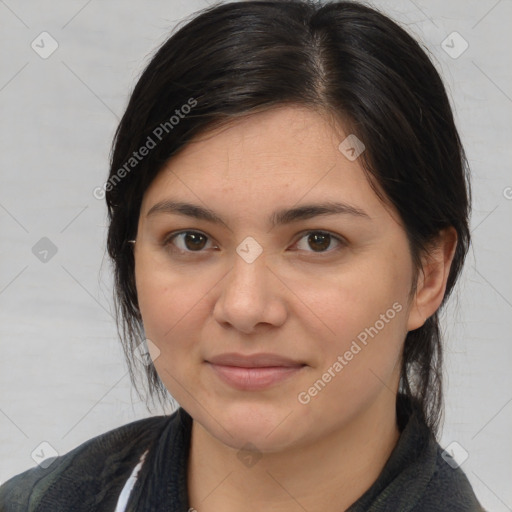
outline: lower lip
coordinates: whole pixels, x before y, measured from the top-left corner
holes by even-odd
[[[281,367],[264,367],[252,368],[228,366],[209,363],[208,364],[220,378],[220,379],[231,386],[241,390],[259,390],[264,389],[281,382],[297,374],[305,366]]]

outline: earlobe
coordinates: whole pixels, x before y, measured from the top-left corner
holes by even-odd
[[[427,254],[422,259],[422,267],[418,274],[418,279],[417,288],[412,301],[408,321],[408,331],[417,329],[423,325],[427,319],[437,311],[441,304],[445,294],[446,286],[457,243],[457,231],[452,227],[441,230],[438,237]]]

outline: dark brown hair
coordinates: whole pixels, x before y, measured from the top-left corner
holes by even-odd
[[[116,318],[132,380],[136,387],[134,348],[145,339],[137,298],[132,247],[126,241],[135,238],[143,194],[164,164],[198,134],[242,116],[288,104],[310,107],[336,118],[365,144],[366,150],[360,158],[366,174],[378,193],[398,211],[407,234],[415,267],[420,272],[420,259],[443,228],[453,226],[457,232],[458,243],[449,275],[443,305],[449,295],[460,273],[470,241],[469,227],[470,193],[467,164],[442,80],[425,51],[404,29],[377,10],[355,2],[317,2],[305,1],[246,1],[221,4],[202,10],[175,31],[153,56],[137,82],[115,136],[112,149],[110,175],[105,189],[110,223],[107,248],[114,265]],[[419,402],[425,419],[433,431],[437,432],[442,412],[442,350],[439,320],[437,312],[425,321],[423,326],[407,334],[404,347],[399,391]],[[169,395],[150,363],[145,368],[150,398],[158,397],[163,404]],[[152,146],[144,157],[130,160],[144,146]]]

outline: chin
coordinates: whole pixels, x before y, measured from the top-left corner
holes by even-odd
[[[298,435],[296,416],[292,408],[286,408],[281,404],[268,402],[242,401],[237,402],[233,401],[228,406],[220,405],[214,410],[210,409],[210,415],[201,416],[199,421],[208,432],[226,445],[238,450],[250,443],[262,452],[270,452],[282,450],[294,442],[289,433],[293,432],[294,436]],[[211,418],[219,418],[219,423]]]

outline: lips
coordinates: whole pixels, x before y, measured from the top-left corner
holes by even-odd
[[[247,391],[254,391],[263,389],[284,381],[300,372],[306,365],[301,362],[275,354],[265,353],[246,355],[234,353],[226,353],[209,358],[206,362],[220,379],[225,383],[237,389]]]
[[[245,355],[236,353],[225,353],[210,358],[206,361],[214,364],[226,366],[233,366],[245,368],[285,367],[299,367],[305,364],[276,354],[266,353],[262,353],[249,355]]]

